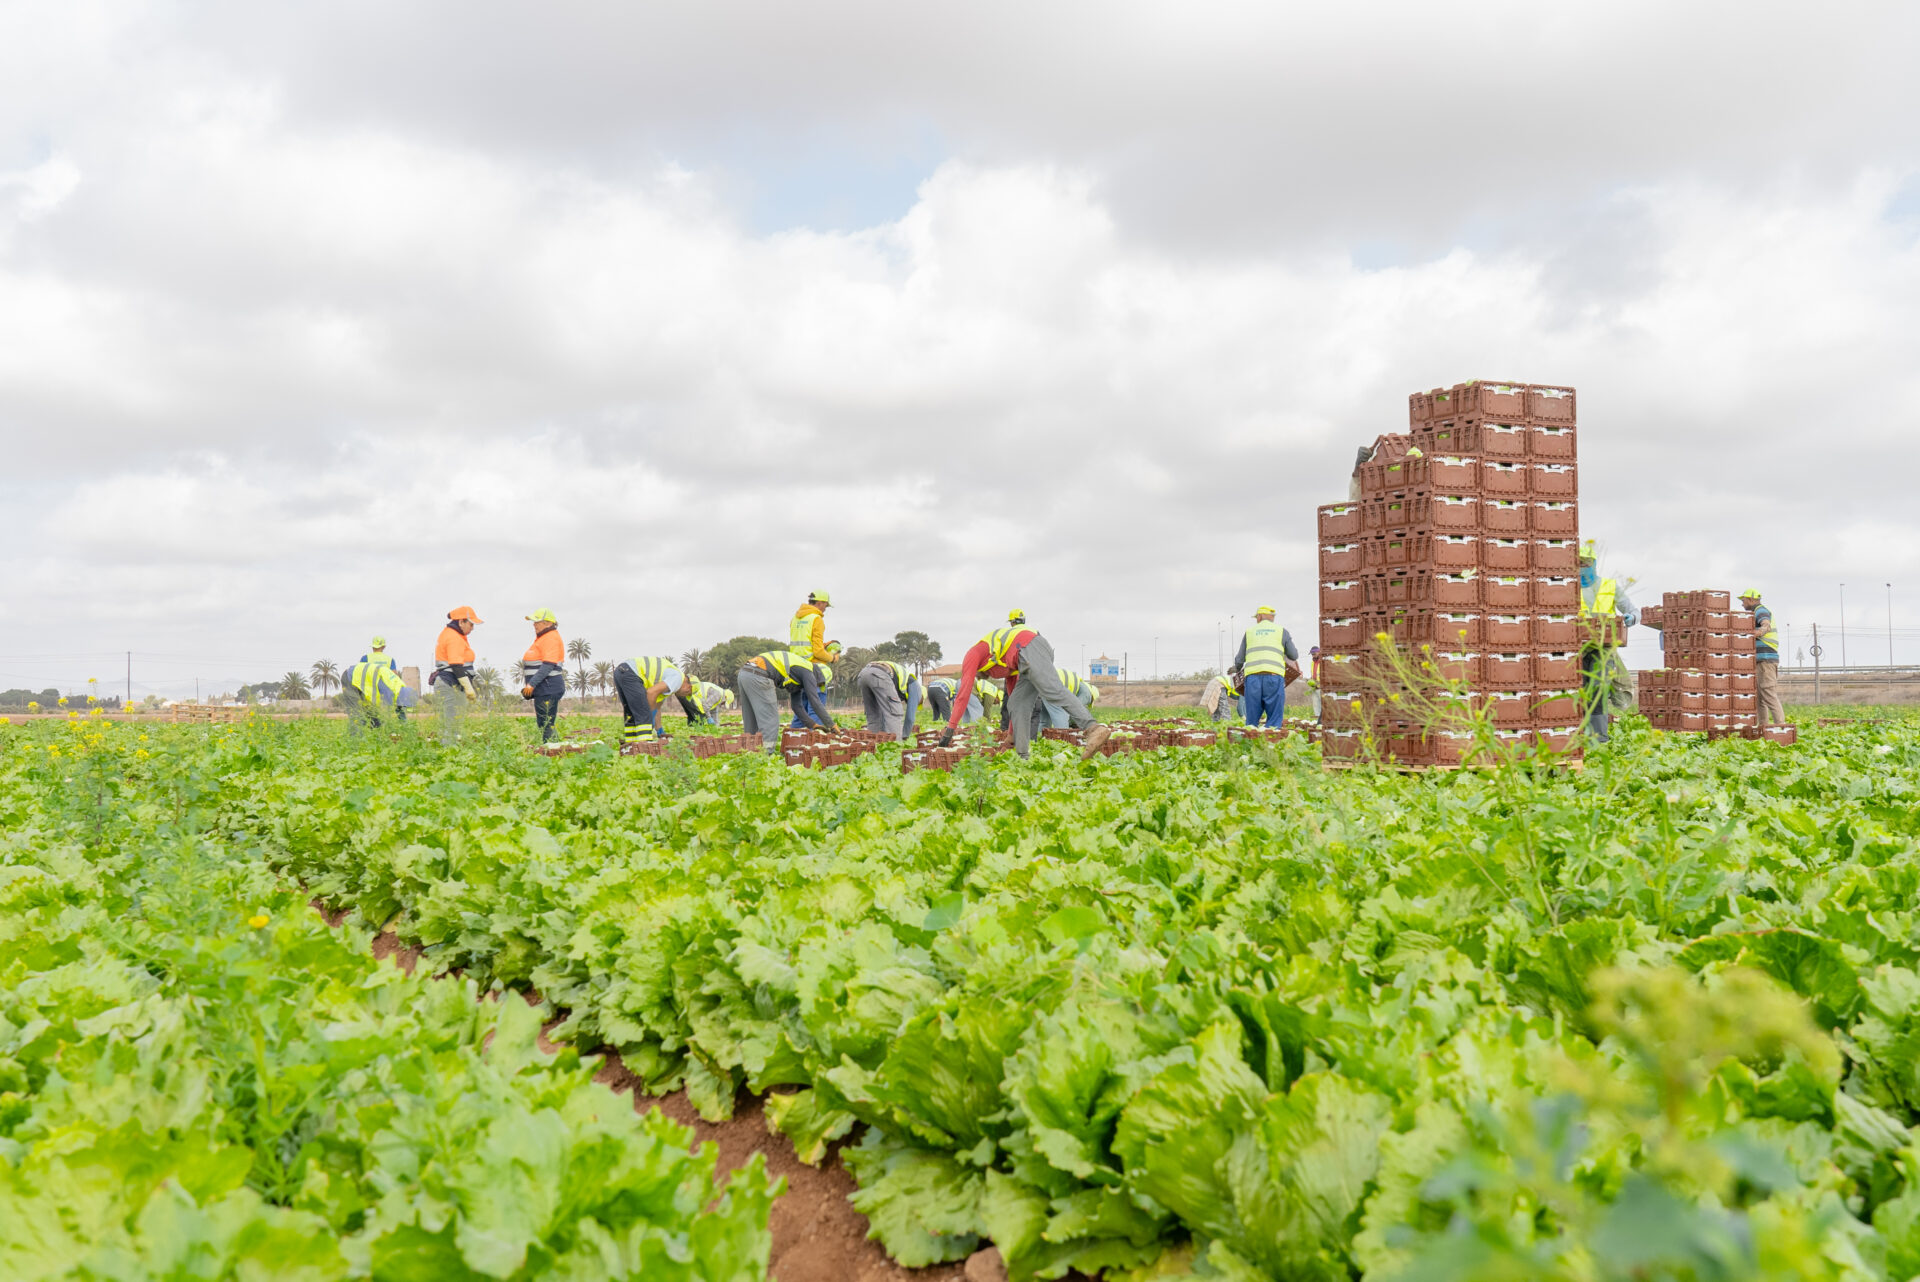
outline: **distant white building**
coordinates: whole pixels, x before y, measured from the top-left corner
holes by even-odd
[[[1118,680],[1121,675],[1120,661],[1103,654],[1090,662],[1087,676],[1089,680],[1109,679]]]

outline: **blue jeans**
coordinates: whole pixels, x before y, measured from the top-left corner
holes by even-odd
[[[1265,717],[1267,726],[1280,727],[1284,715],[1285,695],[1285,680],[1282,673],[1258,673],[1245,676],[1242,700],[1243,717],[1248,726],[1255,727],[1262,725],[1261,717]]]

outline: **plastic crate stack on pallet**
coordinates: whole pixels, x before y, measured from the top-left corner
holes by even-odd
[[[1657,729],[1703,733],[1711,737],[1741,736],[1790,744],[1796,740],[1792,726],[1761,726],[1758,713],[1755,668],[1755,639],[1750,615],[1733,607],[1731,594],[1726,590],[1707,589],[1665,593],[1660,606],[1641,611],[1643,622],[1662,629],[1665,667],[1642,672],[1638,677],[1637,707]]]
[[[1581,639],[1587,627],[1579,616],[1576,397],[1572,388],[1478,381],[1410,396],[1410,432],[1379,437],[1372,459],[1360,467],[1361,498],[1319,508],[1323,739],[1329,759],[1364,756],[1367,742],[1405,764],[1457,764],[1473,751],[1471,733],[1395,717],[1412,699],[1390,699],[1398,675],[1376,650],[1373,638],[1385,632],[1404,655],[1433,664],[1432,676],[1464,684],[1475,707],[1489,709],[1498,734],[1512,744],[1577,749]]]

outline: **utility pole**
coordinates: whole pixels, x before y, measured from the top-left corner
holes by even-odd
[[[1840,593],[1840,638],[1842,662],[1843,669],[1847,665],[1844,596],[1845,583],[1841,583],[1839,587]]]
[[[1888,643],[1888,664],[1890,668],[1894,666],[1893,647],[1893,634],[1891,610],[1891,585],[1889,581],[1885,586],[1887,594],[1887,621]]]
[[[1157,645],[1158,639],[1156,635],[1153,640],[1153,679],[1158,682],[1157,655]]]
[[[1123,656],[1121,673],[1122,679],[1122,706],[1129,706],[1127,688],[1130,675],[1129,652],[1123,651]]]
[[[1813,641],[1809,651],[1814,660],[1814,701],[1816,706],[1820,704],[1820,693],[1821,659],[1822,649],[1819,639],[1818,624],[1814,623],[1812,627]]]
[[[1216,675],[1224,675],[1224,624],[1217,620],[1216,627],[1217,636],[1216,653]]]
[[[130,649],[126,654],[126,678],[125,697],[123,701],[123,712],[130,710],[131,700],[131,684],[130,677],[131,655]]]

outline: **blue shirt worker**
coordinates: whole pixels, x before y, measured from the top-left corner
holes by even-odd
[[[1274,621],[1276,612],[1272,606],[1262,605],[1255,609],[1255,622],[1244,634],[1230,670],[1241,683],[1243,717],[1249,727],[1268,726],[1280,728],[1284,715],[1286,685],[1299,675],[1298,653],[1290,633]]]
[[[1771,610],[1761,602],[1760,589],[1750,587],[1740,592],[1741,605],[1751,613],[1755,645],[1755,683],[1757,711],[1762,725],[1785,725],[1786,720],[1778,686],[1779,641]]]
[[[793,692],[827,728],[834,725],[821,696],[820,669],[832,670],[788,650],[772,650],[757,656],[737,670],[736,679],[745,731],[750,734],[760,734],[768,753],[778,752],[781,723],[779,712],[779,693]]]
[[[386,653],[387,640],[386,636],[376,635],[370,639],[370,652],[361,656],[361,662],[377,662],[385,664],[398,670],[399,664]]]
[[[417,705],[417,693],[403,681],[392,661],[379,661],[364,657],[350,667],[344,677],[342,694],[348,709],[350,733],[357,733],[362,726],[380,727],[382,712],[391,711],[399,722],[405,722],[405,709]]]
[[[880,660],[872,662],[862,669],[857,679],[861,693],[866,730],[888,735],[905,742],[911,736],[923,694],[920,678],[913,670],[897,662]]]

